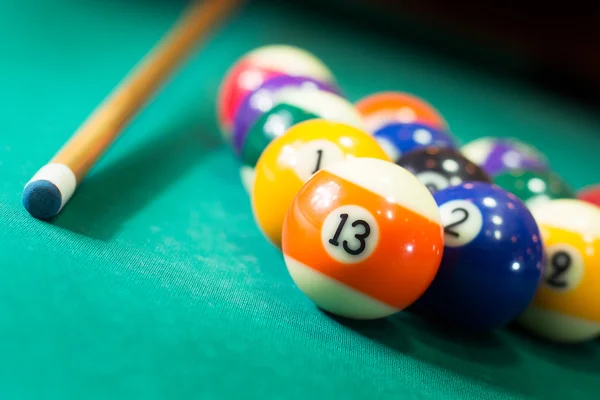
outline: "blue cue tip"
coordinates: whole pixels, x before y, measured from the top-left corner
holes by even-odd
[[[33,217],[40,219],[47,219],[53,217],[60,211],[62,202],[62,196],[58,186],[47,180],[38,180],[28,183],[24,189],[23,194],[22,201],[25,208]]]

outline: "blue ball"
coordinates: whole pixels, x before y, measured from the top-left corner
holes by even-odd
[[[394,123],[385,126],[374,133],[375,138],[394,162],[399,161],[402,156],[411,151],[427,147],[457,148],[457,144],[451,134],[424,124],[418,123]]]
[[[514,195],[495,185],[487,183],[471,182],[437,191],[434,196],[439,208],[444,229],[445,245],[442,262],[435,279],[423,295],[411,307],[412,311],[435,321],[469,331],[487,331],[503,326],[521,314],[531,302],[543,276],[543,250],[539,228],[525,204]]]

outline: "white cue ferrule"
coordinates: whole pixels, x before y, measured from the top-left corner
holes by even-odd
[[[77,182],[76,176],[70,168],[66,165],[58,163],[50,163],[43,166],[31,179],[27,184],[32,183],[30,182],[45,180],[50,182],[57,187],[61,194],[61,204],[59,212],[72,196],[76,188]]]

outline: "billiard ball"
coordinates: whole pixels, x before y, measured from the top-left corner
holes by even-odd
[[[335,80],[330,70],[325,66],[323,62],[307,51],[297,47],[285,45],[269,45],[252,50],[240,57],[226,73],[220,87],[217,102],[219,124],[223,135],[229,140],[232,128],[238,108],[247,95],[261,85],[266,80],[278,76],[285,75],[311,77],[321,82],[334,84]]]
[[[581,190],[577,192],[577,198],[584,201],[597,206],[600,206],[600,184],[594,185],[586,187]]]
[[[353,104],[341,96],[329,91],[308,89],[301,87],[290,86],[279,90],[275,96],[273,106],[283,104],[291,105],[302,109],[309,113],[317,115],[324,119],[348,124],[361,129],[365,128],[364,124],[360,115],[355,108]],[[234,149],[238,154],[241,152],[249,132],[233,137],[233,143]]]
[[[548,170],[544,171],[540,170],[509,170],[494,177],[494,183],[512,193],[525,202],[528,207],[532,207],[534,204],[560,198],[574,198],[575,194],[572,188],[560,177],[555,173]]]
[[[541,285],[531,305],[518,320],[524,327],[545,338],[558,342],[582,342],[600,336],[600,208],[577,199],[557,199],[531,207],[532,213],[541,229],[546,255],[545,275]]]
[[[393,123],[383,127],[375,132],[374,136],[390,157],[394,162],[398,162],[404,155],[410,152],[421,148],[434,146],[437,147],[449,147],[453,148],[457,147],[456,142],[452,135],[446,132],[421,123]]]
[[[411,172],[433,193],[451,186],[455,186],[467,182],[481,182],[492,183],[491,179],[481,168],[470,161],[466,158],[456,149],[452,148],[428,147],[409,152],[396,163]]]
[[[277,97],[286,88],[296,88],[302,91],[319,90],[340,94],[336,87],[330,84],[320,82],[314,78],[296,76],[282,75],[267,80],[256,89],[247,95],[240,105],[235,118],[232,135],[234,150],[239,154],[250,128],[260,115],[269,110],[278,103]]]
[[[356,102],[356,107],[363,117],[367,126],[368,131],[373,133],[385,126],[394,123],[423,123],[435,128],[442,130],[448,129],[448,124],[439,112],[430,104],[424,100],[414,95],[408,93],[391,91],[385,91],[372,94],[363,98]]]
[[[469,159],[481,167],[491,176],[497,175],[511,169],[543,170],[548,169],[548,162],[545,156],[532,146],[514,138],[505,138],[483,137],[468,143],[461,148],[461,152]]]
[[[444,325],[471,332],[485,332],[501,327],[519,316],[527,307],[533,299],[543,274],[543,249],[539,228],[532,214],[520,199],[496,185],[480,182],[471,182],[441,190],[433,194],[439,209],[444,230],[445,247],[439,271],[429,287],[409,310]]]
[[[355,319],[372,319],[385,317],[404,309],[411,304],[425,291],[437,272],[442,255],[443,245],[443,231],[437,206],[428,190],[410,173],[393,163],[374,158],[350,158],[345,161],[329,165],[318,172],[299,190],[285,218],[282,236],[282,249],[287,269],[298,288],[321,309],[339,316]]]
[[[252,210],[257,224],[268,240],[277,247],[281,248],[281,229],[287,211],[300,188],[316,172],[323,168],[351,157],[370,157],[391,161],[373,137],[366,132],[346,124],[320,119],[312,119],[295,124],[283,135],[273,140],[262,153],[256,165],[254,181],[251,193]]]
[[[305,109],[288,104],[279,104],[259,117],[250,130],[244,143],[240,157],[241,162],[240,173],[244,187],[249,194],[253,185],[255,173],[255,166],[262,153],[272,140],[282,135],[291,127],[297,123],[311,119],[322,118],[318,115],[304,110]]]
[[[265,148],[274,138],[283,135],[293,124],[307,119],[318,118],[346,124],[364,131],[364,123],[352,104],[339,95],[325,91],[308,91],[293,87],[283,89],[279,94],[276,101],[277,105],[270,111],[264,113],[252,127],[242,144],[242,165],[240,171],[243,184],[247,191],[251,190],[254,178],[254,166],[257,159]]]

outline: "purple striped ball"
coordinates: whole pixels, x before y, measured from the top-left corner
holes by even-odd
[[[546,157],[535,148],[514,138],[503,138],[483,137],[467,144],[461,148],[462,154],[479,166],[487,173],[491,176],[494,176],[510,170],[518,169],[533,170],[547,170],[549,167]]]

